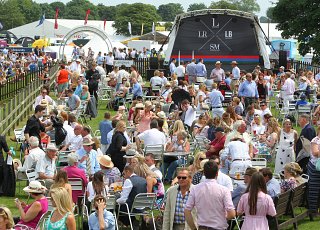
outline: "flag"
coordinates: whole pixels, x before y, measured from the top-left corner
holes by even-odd
[[[106,23],[106,19],[104,19],[104,29],[105,31]]]
[[[132,35],[131,24],[131,22],[128,22],[128,30],[130,35]]]
[[[58,29],[58,22],[57,21],[59,12],[59,8],[56,8],[55,19],[54,29]]]
[[[84,25],[88,24],[87,23],[88,17],[90,13],[90,9],[89,8],[86,12],[85,20]]]
[[[37,27],[43,24],[45,19],[45,14],[43,14],[39,21],[39,24],[35,27]]]
[[[143,35],[144,29],[144,23],[142,23],[141,32],[141,37]]]
[[[152,33],[155,33],[155,23],[153,21],[152,28]]]
[[[3,28],[3,26],[1,22],[0,23],[0,30],[4,29]]]

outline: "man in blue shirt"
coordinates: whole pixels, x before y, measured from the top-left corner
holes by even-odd
[[[97,57],[96,58],[97,65],[102,66],[104,61],[104,56],[102,56],[101,52],[99,52]]]
[[[213,83],[212,87],[212,91],[209,95],[210,101],[211,101],[212,111],[212,117],[220,117],[221,119],[223,112],[224,114],[224,110],[222,106],[222,102],[224,101],[224,98],[221,92],[217,90],[217,83]]]
[[[111,116],[109,112],[106,112],[104,115],[104,120],[99,123],[99,127],[101,138],[101,150],[103,154],[105,154],[107,150],[107,146],[108,142],[107,139],[107,135],[113,128],[110,119]]]
[[[225,75],[226,73],[226,77],[224,81],[230,88],[231,83],[230,72],[226,72]]]
[[[199,59],[199,61],[196,66],[197,80],[197,82],[201,82],[201,83],[205,81],[205,79],[207,76],[207,71],[205,65],[203,63],[203,59]]]
[[[92,145],[95,143],[89,138],[83,138],[83,147],[79,149],[76,153],[79,157],[80,161],[79,160],[78,168],[83,169],[86,173],[87,177],[89,177],[89,178],[96,172],[101,170],[100,166],[97,159],[97,152],[94,150]],[[90,162],[87,161],[89,160]]]
[[[235,86],[239,84],[240,76],[240,70],[238,66],[236,65],[238,65],[237,61],[232,61],[231,64],[232,68],[232,72],[230,77],[231,77],[232,80],[231,81],[230,87],[233,92],[234,92],[235,88]]]
[[[132,89],[133,99],[134,100],[139,96],[143,97],[141,96],[143,96],[142,87],[138,82],[136,77],[133,77],[131,80],[131,81],[133,85]]]
[[[196,59],[192,59],[191,63],[189,63],[186,67],[186,72],[188,76],[189,85],[190,84],[196,83],[196,63],[195,65]]]
[[[255,102],[259,97],[259,96],[256,83],[253,81],[251,73],[247,73],[246,76],[246,80],[240,85],[238,94],[242,99],[242,100],[245,104],[245,109],[250,105]]]
[[[170,64],[170,71],[171,77],[175,72],[176,66],[175,62],[176,64],[176,59],[174,58],[172,58],[172,60]]]
[[[264,176],[264,178],[266,183],[267,189],[267,194],[271,196],[271,198],[275,198],[277,196],[281,193],[280,182],[273,178],[273,174],[270,168],[263,168],[258,171]]]

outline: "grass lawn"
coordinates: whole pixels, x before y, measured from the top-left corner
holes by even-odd
[[[0,197],[0,206],[4,205],[8,207],[12,212],[14,216],[18,216],[18,211],[14,203],[14,198],[16,197],[22,200],[26,201],[28,197],[27,196],[22,190],[23,186],[24,188],[26,184],[25,182],[20,182],[22,183],[17,183],[16,196],[14,197]],[[93,131],[97,130],[99,126],[99,122],[103,120],[104,113],[108,111],[113,115],[116,112],[107,110],[106,107],[105,102],[103,102],[99,104],[99,112],[97,117],[92,119],[93,120],[87,120],[88,125],[90,125]],[[303,220],[299,222],[299,229],[306,230],[316,229],[320,229],[320,217],[316,217],[314,222],[310,222],[308,218],[306,218]],[[9,146],[16,146],[16,143],[12,142],[9,138],[9,136],[7,136],[7,141]],[[18,126],[21,127],[26,123],[26,119]],[[300,127],[295,127],[299,134],[300,130]],[[293,227],[289,225],[287,229],[293,229]],[[20,186],[21,190],[20,193],[18,193],[19,188]],[[17,155],[18,155],[19,150],[17,148]],[[272,110],[273,114],[276,111]],[[272,165],[270,165],[270,167],[275,167]],[[20,156],[15,156],[18,158]]]

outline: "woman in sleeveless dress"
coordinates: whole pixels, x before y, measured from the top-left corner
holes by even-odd
[[[72,201],[70,196],[66,189],[61,187],[56,187],[58,188],[54,188],[50,191],[50,195],[52,199],[52,204],[54,208],[48,219],[45,224],[45,229],[48,230],[76,230],[76,224],[74,215],[72,213],[72,207],[71,205]]]
[[[298,136],[297,132],[296,131],[292,129],[292,124],[290,120],[286,119],[283,124],[283,128],[280,133],[279,143],[276,156],[275,167],[275,173],[280,173],[283,169],[284,165],[287,163],[294,162],[295,160],[295,156],[294,147],[296,143]]]

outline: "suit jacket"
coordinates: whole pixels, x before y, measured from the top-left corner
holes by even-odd
[[[300,135],[298,140],[297,140],[295,152],[297,157],[298,154],[301,150],[303,148],[302,143],[300,139],[301,135],[302,136],[310,141],[316,136],[316,133],[314,128],[309,124],[307,124],[301,131]]]
[[[175,213],[176,198],[178,193],[178,189],[179,185],[176,185],[169,188],[166,194],[166,202],[164,214],[163,219],[163,230],[173,230],[174,215]],[[195,208],[192,212],[193,218],[195,221],[196,219],[196,217]],[[190,230],[190,228],[187,223],[186,221],[185,223],[185,230]],[[196,220],[195,222],[196,225]]]

